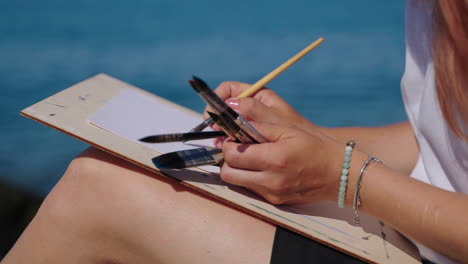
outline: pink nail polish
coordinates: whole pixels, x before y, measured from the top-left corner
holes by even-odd
[[[239,99],[237,98],[230,98],[225,101],[233,110],[234,108],[234,110],[239,108]]]

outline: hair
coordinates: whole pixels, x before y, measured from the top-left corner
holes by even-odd
[[[433,48],[435,75],[435,83],[440,107],[444,118],[455,135],[464,141],[468,141],[468,54],[468,0],[440,0],[436,1],[434,13],[434,35]]]

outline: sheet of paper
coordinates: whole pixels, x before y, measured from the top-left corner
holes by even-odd
[[[161,143],[153,144],[142,142],[138,139],[151,135],[159,134],[187,132],[197,125],[203,120],[180,108],[170,106],[166,104],[156,104],[152,99],[133,90],[129,89],[123,89],[118,95],[113,98],[87,120],[95,125],[138,144],[146,146],[159,152],[164,153],[195,148],[203,146],[213,146],[213,139],[200,140],[183,143],[181,142]],[[202,169],[219,174],[219,167],[213,166],[203,166]]]

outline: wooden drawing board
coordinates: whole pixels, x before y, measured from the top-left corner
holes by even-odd
[[[354,213],[349,208],[340,209],[333,203],[324,202],[305,205],[283,206],[275,206],[268,203],[243,188],[226,184],[214,174],[197,168],[180,170],[171,170],[159,171],[151,160],[160,154],[159,152],[131,141],[92,124],[88,122],[88,118],[109,102],[115,96],[125,89],[129,89],[151,99],[156,104],[161,104],[170,108],[177,109],[186,114],[192,115],[197,122],[203,120],[200,114],[104,74],[99,74],[62,91],[23,110],[20,114],[77,138],[96,147],[158,174],[174,179],[185,185],[209,196],[236,207],[247,213],[286,228],[360,259],[372,263],[421,263],[416,247],[390,227],[372,217],[361,214],[361,226],[356,226],[352,224]]]

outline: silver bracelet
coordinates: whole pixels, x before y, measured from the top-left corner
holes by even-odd
[[[353,209],[355,214],[354,221],[355,224],[360,224],[359,214],[358,210],[361,203],[360,198],[360,190],[363,176],[368,166],[375,162],[383,163],[381,160],[373,156],[370,156],[364,163],[361,169],[356,183],[354,196],[353,205]]]

